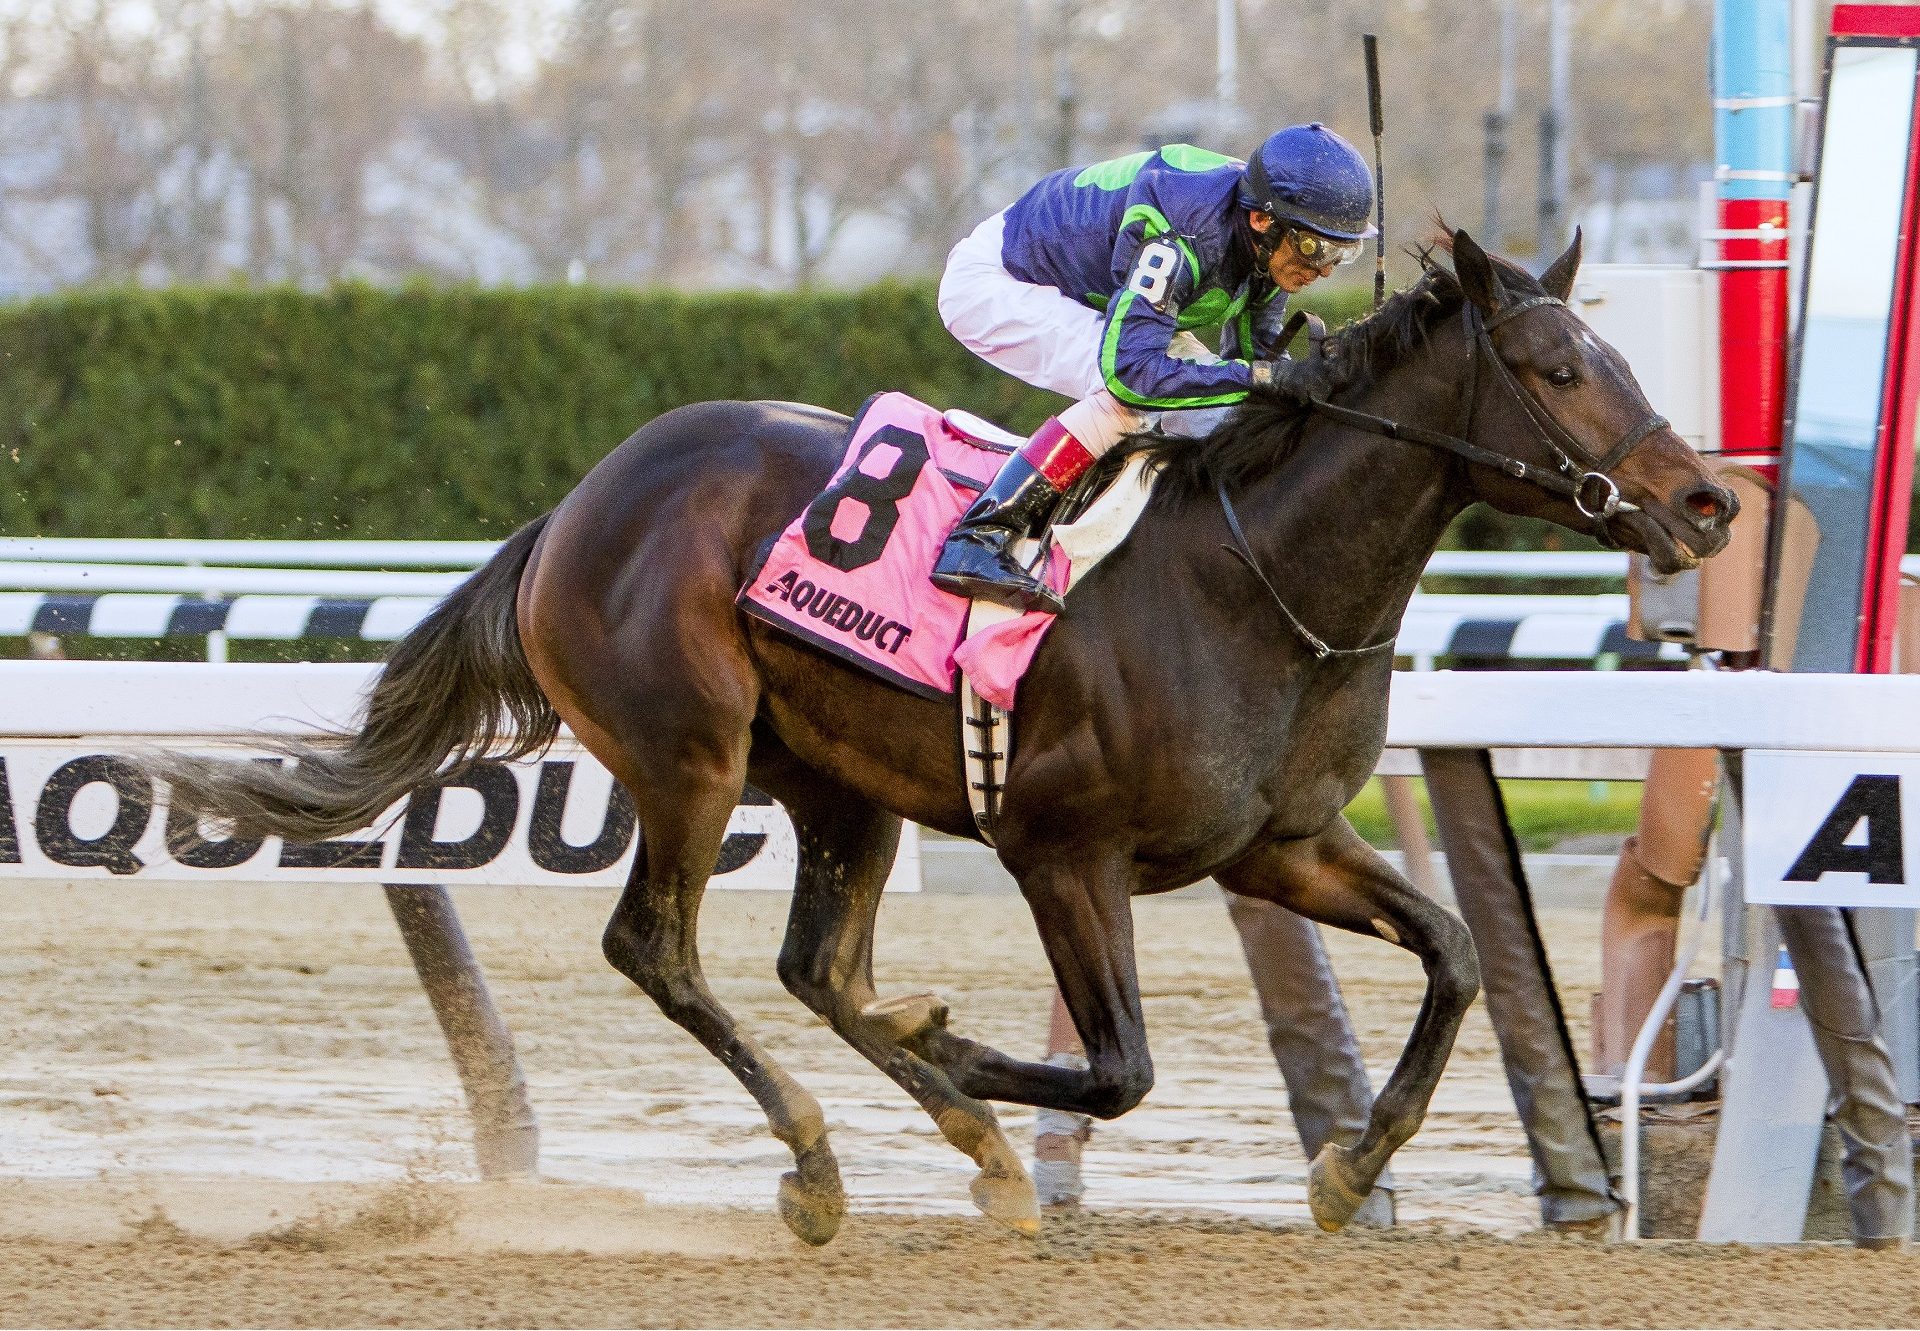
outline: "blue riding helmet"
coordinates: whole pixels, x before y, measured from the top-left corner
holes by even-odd
[[[1362,154],[1337,134],[1316,122],[1282,129],[1269,137],[1248,160],[1238,196],[1242,205],[1337,240],[1360,241],[1378,234],[1370,221],[1374,200],[1374,181]]]

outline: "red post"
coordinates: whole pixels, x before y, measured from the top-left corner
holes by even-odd
[[[1725,268],[1720,273],[1721,395],[1721,450],[1764,471],[1771,479],[1777,464],[1785,394],[1788,293],[1788,202],[1783,199],[1721,199],[1718,204],[1719,226],[1724,232],[1772,232],[1777,238],[1745,237],[1720,241],[1722,261],[1735,264],[1776,264],[1780,266]]]

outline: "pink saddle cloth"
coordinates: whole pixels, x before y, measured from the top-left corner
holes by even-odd
[[[1055,616],[1033,611],[982,630],[962,643],[970,601],[935,587],[928,579],[942,544],[967,507],[994,476],[1007,454],[955,432],[936,410],[903,393],[880,393],[856,415],[844,458],[824,491],[773,541],[736,600],[746,612],[918,695],[938,699],[955,691],[956,654],[968,669],[976,691],[1001,707],[1012,708],[1015,690]],[[1043,574],[1056,590],[1065,587],[1066,560],[1054,551]]]

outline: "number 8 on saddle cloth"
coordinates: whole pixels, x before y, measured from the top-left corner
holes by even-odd
[[[1017,441],[957,412],[951,418],[904,394],[886,393],[869,400],[856,416],[843,459],[824,490],[765,548],[736,599],[742,611],[916,695],[937,700],[953,695],[965,671],[963,743],[976,822],[988,840],[1010,748],[1008,717],[1018,684],[1055,616],[977,605],[969,623],[969,601],[935,587],[927,579],[944,538]],[[1079,486],[1056,517],[1052,541],[1029,546],[1040,576],[1061,591],[1122,539],[1146,501],[1147,485],[1116,484],[1090,509]]]

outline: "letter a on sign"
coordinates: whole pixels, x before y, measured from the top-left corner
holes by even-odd
[[[1920,907],[1920,845],[1906,837],[1906,821],[1920,816],[1920,753],[1749,750],[1745,755],[1740,825],[1745,864],[1742,880],[1749,904],[1854,907]]]
[[[1865,774],[1856,776],[1784,875],[1786,881],[1816,883],[1823,874],[1841,872],[1865,873],[1872,884],[1898,884],[1904,881],[1903,830],[1900,803],[1900,779],[1897,775]]]

